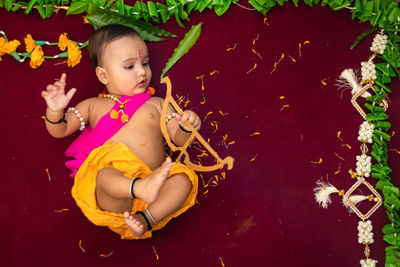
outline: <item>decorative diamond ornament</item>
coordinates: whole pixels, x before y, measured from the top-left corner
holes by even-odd
[[[361,178],[345,193],[343,201],[347,204],[348,207],[358,215],[360,219],[365,220],[369,218],[382,204],[382,199],[378,192],[374,189],[372,185],[371,185],[363,178]],[[366,186],[371,192],[374,196],[374,201],[376,201],[376,203],[367,213],[363,213],[351,202],[349,198],[355,190],[361,186],[362,184]]]

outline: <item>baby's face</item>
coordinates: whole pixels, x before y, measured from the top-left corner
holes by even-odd
[[[106,71],[107,79],[107,83],[106,85],[109,92],[116,95],[125,95],[130,96],[144,92],[148,86],[152,77],[152,73],[149,64],[148,48],[142,39],[138,37],[126,36],[109,43],[104,49],[103,54],[102,66]]]

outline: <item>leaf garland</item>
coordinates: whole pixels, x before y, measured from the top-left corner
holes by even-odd
[[[196,42],[200,35],[202,22],[199,23],[199,24],[192,26],[192,28],[186,33],[185,37],[181,41],[178,46],[174,51],[173,55],[170,57],[163,70],[161,75],[161,79],[162,79],[164,75],[180,58],[186,54],[187,54],[190,49]]]
[[[98,6],[90,5],[88,14],[86,18],[89,22],[95,26],[102,26],[110,24],[121,24],[132,28],[136,30],[144,41],[160,41],[165,40],[157,36],[165,36],[176,37],[175,35],[169,32],[159,28],[155,27],[148,23],[132,18],[128,16],[111,11],[106,9],[102,9]]]
[[[367,98],[366,108],[371,111],[366,118],[376,126],[373,137],[374,143],[371,154],[377,162],[371,167],[372,171],[371,176],[377,179],[376,188],[382,191],[384,198],[384,204],[389,222],[382,230],[384,234],[384,240],[390,245],[386,247],[386,266],[400,266],[400,221],[399,210],[400,206],[399,189],[392,184],[390,176],[391,170],[388,166],[387,161],[388,151],[387,144],[390,140],[389,130],[391,126],[386,113],[381,109],[376,107],[373,103],[379,103],[388,96],[391,91],[387,85],[396,76],[400,78],[400,54],[399,50],[400,42],[399,30],[400,22],[400,10],[397,2],[390,0],[302,0],[308,6],[317,5],[328,6],[334,10],[350,9],[353,19],[357,19],[363,22],[369,21],[372,26],[382,28],[390,38],[383,55],[378,57],[383,61],[376,65],[375,95]],[[0,6],[14,12],[24,8],[27,15],[35,8],[42,18],[47,18],[60,9],[67,9],[67,15],[88,13],[88,17],[92,16],[92,23],[100,23],[97,18],[103,16],[94,12],[90,13],[91,6],[102,7],[106,10],[117,12],[130,19],[159,23],[160,19],[164,23],[174,16],[178,24],[183,27],[182,20],[187,20],[190,13],[194,11],[203,12],[206,8],[213,9],[219,17],[227,11],[231,3],[237,2],[238,0],[178,0],[166,0],[166,5],[156,2],[149,1],[145,3],[139,0],[132,6],[124,4],[123,0],[66,0],[31,0],[27,2],[12,0],[0,0]],[[280,6],[290,1],[297,7],[299,4],[299,0],[249,0],[248,3],[265,16],[272,7]],[[355,46],[376,29],[372,29],[358,38],[351,48]],[[163,74],[168,70],[169,63],[175,61],[171,58],[164,69]],[[152,30],[144,31],[151,36],[155,34]],[[173,58],[186,49],[179,51],[175,51]]]

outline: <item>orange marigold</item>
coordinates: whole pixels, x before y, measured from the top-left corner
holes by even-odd
[[[67,49],[68,44],[70,41],[67,36],[67,33],[64,33],[60,35],[59,39],[59,43],[58,45],[61,51],[65,51],[66,47]]]
[[[6,42],[5,38],[4,37],[0,37],[0,61],[2,60],[1,55],[2,57],[5,53],[2,48]]]
[[[30,53],[34,50],[35,46],[35,42],[31,35],[29,33],[24,39],[25,44],[26,48],[26,50],[29,54]]]
[[[2,52],[5,53],[10,54],[16,50],[17,48],[21,43],[17,40],[11,40],[13,41],[6,42],[2,47]]]
[[[43,59],[44,54],[41,46],[40,45],[36,45],[34,49],[31,54],[31,57],[30,66],[34,69],[40,66],[44,60],[44,57]]]
[[[69,41],[68,44],[68,57],[67,64],[69,67],[73,67],[79,63],[82,57],[81,52],[78,45],[72,41]]]

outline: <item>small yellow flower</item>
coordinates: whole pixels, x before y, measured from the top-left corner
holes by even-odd
[[[79,63],[82,57],[81,52],[78,45],[72,41],[69,41],[68,44],[68,57],[67,64],[69,67],[73,67]]]
[[[2,52],[5,53],[10,54],[16,50],[17,48],[21,43],[17,40],[11,40],[13,41],[6,42],[2,47]]]
[[[40,66],[44,60],[44,57],[43,59],[44,54],[41,46],[40,45],[36,45],[34,49],[31,54],[31,57],[30,66],[34,69]]]
[[[29,33],[24,39],[25,44],[26,48],[26,50],[29,54],[30,53],[34,50],[35,46],[35,42],[31,35]]]
[[[68,39],[67,34],[68,33],[64,33],[60,35],[59,39],[59,43],[58,45],[61,51],[65,51],[65,50],[67,47],[70,40]]]

